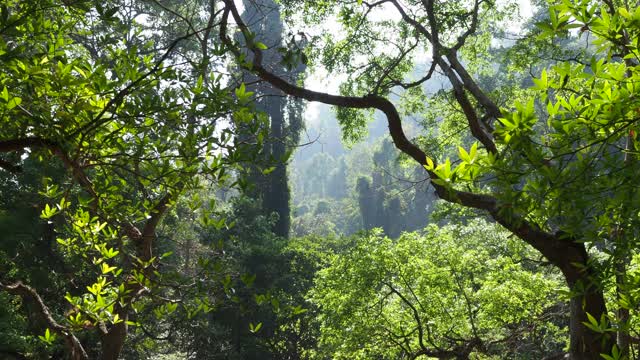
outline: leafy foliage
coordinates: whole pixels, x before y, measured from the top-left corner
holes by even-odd
[[[154,253],[158,247],[156,229],[163,215],[185,192],[199,189],[206,184],[234,184],[230,173],[255,154],[255,146],[235,145],[234,132],[239,123],[255,120],[250,103],[232,96],[219,75],[205,72],[208,81],[191,77],[191,68],[172,65],[172,54],[179,37],[160,53],[154,53],[152,44],[127,43],[126,36],[120,41],[106,42],[98,54],[73,37],[99,36],[105,27],[114,31],[141,31],[135,20],[123,27],[113,24],[114,10],[92,21],[92,9],[102,14],[104,10],[94,3],[67,4],[54,2],[15,2],[3,7],[1,54],[0,139],[4,168],[17,172],[27,163],[44,168],[49,161],[66,170],[52,178],[44,172],[34,172],[39,185],[23,186],[17,190],[38,192],[43,196],[35,199],[42,221],[52,223],[50,247],[55,248],[69,276],[75,272],[78,283],[47,285],[60,287],[52,291],[65,299],[68,312],[63,315],[60,306],[48,308],[36,290],[19,282],[2,286],[8,291],[41,304],[39,311],[48,325],[43,340],[50,344],[63,337],[74,357],[87,358],[94,348],[80,344],[75,334],[94,332],[102,343],[101,357],[116,359],[127,336],[127,325],[136,325],[128,318],[150,304],[145,298],[174,294],[171,289],[165,287],[157,270],[162,258]],[[15,273],[2,278],[3,283],[19,274]],[[50,309],[58,312],[55,319],[48,315]],[[15,249],[7,256],[17,256]],[[204,309],[201,301],[196,309]]]
[[[321,308],[321,345],[317,355],[340,359],[356,359],[414,357],[420,355],[443,357],[475,354],[498,355],[514,358],[527,358],[561,349],[564,320],[557,311],[563,306],[554,300],[553,291],[560,283],[557,274],[536,272],[527,262],[533,251],[507,238],[507,233],[483,221],[473,220],[467,227],[450,225],[439,229],[431,224],[423,234],[405,233],[395,242],[374,232],[359,237],[354,248],[333,257],[329,267],[320,271],[311,299]]]

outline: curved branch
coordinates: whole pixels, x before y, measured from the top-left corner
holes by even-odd
[[[435,61],[432,61],[431,65],[426,75],[421,78],[418,80],[409,83],[397,82],[393,84],[401,87],[406,90],[410,88],[412,88],[418,86],[427,81],[430,80],[435,70],[436,66],[437,65]]]
[[[457,190],[431,182],[437,194],[442,200],[481,210],[487,211],[494,220],[535,248],[563,272],[569,286],[572,286],[583,277],[585,269],[583,265],[587,264],[588,255],[583,244],[564,240],[557,236],[541,229],[537,224],[529,222],[522,216],[509,211],[509,204],[501,205],[494,196]],[[408,139],[403,130],[400,116],[396,108],[388,99],[374,95],[368,95],[360,97],[335,95],[310,90],[290,83],[265,69],[261,64],[262,56],[261,50],[255,47],[251,41],[247,41],[249,48],[254,55],[250,70],[286,94],[311,101],[316,101],[336,106],[360,109],[377,109],[384,113],[388,121],[389,131],[394,144],[398,149],[412,158],[421,165],[425,166],[427,157],[425,153]],[[246,38],[249,33],[247,27],[243,22],[233,0],[224,0],[225,5],[220,28],[220,38],[223,44],[238,58],[243,56],[240,50],[229,37],[227,33],[228,19],[230,14]],[[438,177],[431,171],[427,171],[432,179]],[[428,32],[422,25],[418,24],[424,31]]]
[[[290,83],[265,69],[261,64],[262,54],[258,48],[250,47],[254,54],[254,59],[251,70],[262,78],[289,95],[301,98],[310,101],[315,101],[335,106],[362,109],[377,109],[384,113],[387,117],[390,134],[395,146],[404,153],[408,155],[421,165],[426,165],[427,155],[407,138],[402,127],[402,121],[396,108],[388,99],[375,95],[368,95],[361,97],[334,95],[310,90]],[[456,191],[437,184],[432,184],[441,198],[475,208],[486,210],[496,209],[496,200],[491,196],[461,191]],[[227,35],[227,27],[228,17],[230,13],[244,34],[249,30],[242,21],[233,0],[224,0],[227,6],[223,15],[220,37],[223,43],[237,56],[241,56],[240,51]],[[428,171],[431,178],[438,178],[433,172]]]
[[[491,136],[483,127],[477,113],[469,99],[465,91],[466,85],[460,82],[457,75],[449,65],[443,59],[438,59],[438,64],[445,72],[453,87],[454,95],[464,114],[472,134],[475,138],[479,140],[486,149],[493,154],[497,154],[497,148]]]
[[[478,20],[479,6],[483,1],[481,0],[476,0],[474,3],[474,8],[471,13],[472,20],[470,25],[467,30],[463,34],[459,36],[456,43],[452,48],[452,49],[456,50],[461,48],[465,43],[467,38],[471,35],[475,33],[477,29]],[[469,15],[468,12],[465,17]]]
[[[446,56],[450,63],[451,68],[453,68],[462,81],[465,87],[482,106],[490,117],[497,119],[503,116],[499,108],[480,88],[457,58],[457,53],[452,49]]]
[[[77,338],[68,328],[61,325],[53,319],[48,307],[44,303],[44,302],[35,289],[18,281],[17,283],[5,285],[0,281],[0,288],[3,289],[10,294],[30,299],[37,305],[39,315],[45,320],[49,329],[64,338],[65,343],[71,354],[71,358],[74,360],[88,360],[89,358],[81,343]]]
[[[416,320],[418,333],[418,342],[422,351],[428,351],[424,343],[424,331],[421,319],[419,313],[413,304],[401,293],[394,287],[389,283],[384,283],[388,288],[389,286],[390,291],[397,295],[411,310],[413,314],[414,319]],[[429,333],[428,325],[427,330]]]
[[[144,261],[150,261],[152,257],[153,240],[155,239],[155,232],[158,224],[163,216],[169,208],[174,196],[170,191],[156,204],[152,210],[149,218],[145,223],[142,231],[140,235],[140,239],[141,243],[139,248]]]
[[[427,0],[423,1],[427,15],[431,31],[409,15],[396,0],[391,1],[404,21],[412,26],[430,42],[433,48],[433,62],[440,66],[447,76],[453,86],[456,99],[462,108],[469,124],[472,133],[485,147],[489,151],[494,153],[497,152],[496,147],[490,135],[482,126],[479,120],[478,116],[466,95],[464,88],[470,91],[473,96],[485,109],[490,116],[496,119],[501,116],[500,110],[486,95],[479,87],[458,60],[455,49],[448,49],[440,44],[434,9],[433,0]],[[442,58],[441,53],[444,53],[448,60],[450,65]],[[473,10],[477,12],[477,8],[478,2]]]

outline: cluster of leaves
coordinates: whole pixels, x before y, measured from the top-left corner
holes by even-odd
[[[534,253],[532,248],[524,247],[508,237],[504,231],[481,220],[473,220],[466,226],[449,225],[442,228],[431,225],[422,233],[405,233],[395,242],[375,231],[357,238],[354,248],[333,257],[329,267],[320,271],[310,298],[320,307],[321,339],[316,358],[355,359],[414,357],[420,355],[443,357],[479,354],[508,356],[512,358],[528,358],[532,355],[550,353],[563,347],[566,321],[558,307],[563,307],[553,296],[554,289],[561,284],[557,273],[538,271],[530,260]]]
[[[631,331],[629,316],[629,292],[634,292],[634,277],[625,269],[637,247],[638,204],[640,200],[634,178],[638,171],[638,88],[637,84],[639,56],[638,43],[640,11],[614,2],[599,4],[583,1],[561,1],[550,7],[548,19],[538,24],[537,38],[546,41],[560,37],[575,42],[583,42],[588,50],[580,53],[572,60],[558,62],[541,72],[533,81],[532,87],[513,108],[503,111],[503,117],[496,122],[494,135],[499,148],[496,155],[481,153],[475,162],[480,166],[477,175],[469,177],[458,176],[461,167],[468,167],[470,152],[460,151],[460,164],[454,168],[448,158],[444,164],[428,167],[439,177],[438,184],[461,188],[462,184],[475,183],[484,174],[490,189],[498,190],[502,214],[510,218],[524,219],[542,229],[561,234],[563,239],[587,243],[594,256],[593,265],[598,273],[572,291],[572,296],[580,296],[590,286],[614,288],[617,295],[608,297],[610,302],[618,311],[596,317],[588,315],[583,324],[605,338],[615,331],[623,338]],[[629,343],[623,341],[622,349],[614,346],[611,354],[602,354],[607,358],[621,358],[629,355]]]
[[[63,302],[48,302],[56,317],[45,321],[41,339],[48,343],[82,333],[95,333],[105,345],[117,338],[118,344],[103,347],[102,357],[109,351],[118,352],[127,334],[127,325],[137,325],[128,317],[145,311],[145,306],[154,303],[145,297],[169,299],[175,294],[172,283],[167,287],[159,271],[163,258],[171,254],[155,255],[160,246],[156,231],[163,215],[181,196],[212,184],[236,185],[239,181],[235,173],[260,150],[260,119],[254,115],[249,93],[241,86],[234,97],[219,74],[206,72],[194,77],[192,68],[176,65],[173,51],[179,42],[195,34],[188,34],[159,50],[153,43],[131,38],[132,34],[141,34],[142,26],[134,21],[122,26],[123,15],[116,16],[118,7],[106,9],[92,2],[67,3],[54,1],[8,2],[2,6],[0,50],[0,138],[3,169],[17,173],[12,177],[17,191],[40,193],[32,205],[41,210],[38,219],[31,216],[30,221],[50,224],[53,242],[45,244],[61,263],[67,276],[76,277],[70,284],[48,283]],[[236,145],[233,132],[243,123],[252,123],[254,143]],[[31,172],[39,184],[26,183],[20,173],[27,165],[47,169],[47,162],[59,170],[54,178],[41,169]],[[103,33],[126,31],[118,41],[104,41],[98,52],[88,44]],[[207,296],[184,302],[184,313],[208,310]],[[10,267],[0,281],[31,280]],[[170,300],[164,305],[165,317],[176,310],[175,302]],[[7,256],[47,256],[42,253],[22,254],[10,248]],[[212,217],[210,208],[199,208],[203,218]],[[94,344],[85,344],[86,351],[93,355]],[[216,223],[225,226],[224,220],[216,219]],[[94,10],[101,14],[96,20]]]

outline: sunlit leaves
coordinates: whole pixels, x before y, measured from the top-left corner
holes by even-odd
[[[0,142],[29,137],[39,146],[27,146],[16,156],[17,162],[48,163],[60,173],[46,178],[46,171],[34,173],[43,177],[39,200],[33,206],[49,228],[53,245],[49,250],[74,279],[67,284],[51,284],[52,288],[70,290],[65,299],[74,310],[63,318],[74,331],[99,326],[109,326],[128,320],[130,308],[141,312],[148,303],[143,297],[161,287],[157,282],[163,275],[158,263],[170,261],[166,237],[158,241],[156,227],[163,222],[161,218],[187,192],[223,185],[235,186],[243,181],[237,171],[259,151],[267,118],[257,116],[251,103],[253,96],[243,85],[235,91],[228,88],[225,74],[209,69],[203,71],[193,56],[191,64],[177,60],[177,51],[165,53],[165,44],[154,43],[142,25],[134,21],[124,24],[123,7],[86,2],[76,5],[65,2],[16,2],[0,8],[0,62]],[[189,314],[211,311],[215,306],[204,298],[195,300]],[[216,215],[209,224],[220,229],[232,227],[234,223]],[[247,144],[236,146],[238,129],[246,126]],[[176,311],[177,303],[169,302],[163,317]],[[162,248],[157,258],[151,250]]]
[[[518,111],[512,112],[507,112],[504,118],[498,119],[500,125],[496,127],[495,134],[503,140],[505,144],[509,144],[514,138],[518,141],[532,133],[533,127],[537,121],[537,117],[534,110],[534,102],[532,98],[525,104],[516,103],[515,106]]]
[[[637,99],[639,94],[637,63],[629,60],[637,57],[637,36],[640,32],[640,22],[632,21],[632,12],[617,4],[609,5],[584,1],[561,1],[550,9],[548,22],[539,25],[543,30],[540,36],[547,40],[565,36],[576,44],[588,38],[589,44],[585,51],[576,55],[577,61],[559,61],[540,72],[533,80],[533,93],[528,102],[516,103],[496,125],[495,136],[502,149],[492,164],[499,180],[495,182],[502,190],[500,196],[505,212],[516,213],[538,222],[543,226],[559,227],[568,234],[585,242],[602,243],[613,227],[638,223],[638,213],[627,210],[637,207],[638,195],[632,180],[637,169],[637,152],[634,137],[640,103]],[[636,232],[625,232],[625,236],[636,237]]]
[[[58,213],[58,209],[50,207],[49,204],[46,204],[44,210],[43,208],[41,215],[39,216],[43,219],[48,219],[52,217]]]
[[[39,335],[38,338],[42,341],[46,343],[48,345],[52,345],[57,339],[57,334],[51,332],[49,328],[48,327],[45,331],[44,335]]]
[[[101,270],[102,274],[108,274],[108,273],[113,271],[117,269],[117,267],[113,266],[109,266],[106,262],[102,262],[101,265]]]
[[[587,313],[587,317],[588,321],[582,323],[592,330],[598,333],[612,332],[616,331],[611,328],[609,321],[606,316],[606,314],[601,314],[600,320],[596,319],[593,315]]]
[[[249,325],[249,331],[252,333],[257,333],[262,327],[262,323],[255,324],[251,323]]]
[[[374,232],[358,239],[355,247],[343,254],[334,257],[329,268],[320,271],[316,286],[311,293],[312,300],[321,307],[322,336],[320,352],[334,359],[346,359],[378,357],[398,358],[411,355],[419,349],[419,329],[429,336],[430,346],[446,349],[455,346],[447,340],[447,333],[456,332],[458,342],[465,343],[463,339],[478,336],[484,341],[497,341],[528,321],[544,326],[551,334],[559,330],[542,324],[540,317],[553,302],[551,295],[559,280],[529,271],[519,263],[530,249],[506,247],[507,234],[481,221],[473,221],[467,226],[449,226],[442,229],[431,226],[424,235],[406,234],[393,241]],[[481,352],[502,351],[476,349]]]
[[[342,139],[347,145],[355,143],[362,140],[367,134],[367,124],[374,112],[367,110],[354,109],[343,107],[337,107],[335,110],[337,119],[342,129]]]
[[[247,91],[244,83],[243,83],[236,89],[235,90],[235,94],[237,98],[239,103],[244,105],[248,103],[255,92]]]
[[[478,151],[478,143],[474,142],[468,153],[463,147],[458,147],[461,163],[457,166],[456,171],[459,177],[464,180],[469,181],[474,181],[480,176],[483,169],[480,164],[480,159]]]
[[[462,146],[458,146],[458,154],[461,162],[455,166],[453,166],[450,159],[446,158],[444,163],[436,165],[430,157],[427,157],[426,162],[425,169],[437,176],[430,181],[443,186],[452,186],[457,182],[473,182],[486,170],[487,160],[481,157],[478,151],[478,143],[474,143],[467,152]]]

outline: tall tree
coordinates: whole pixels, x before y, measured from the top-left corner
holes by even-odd
[[[461,2],[411,1],[326,1],[319,3],[297,0],[285,1],[288,11],[301,11],[307,20],[321,22],[334,15],[346,31],[333,37],[327,34],[320,50],[329,69],[343,69],[350,75],[350,81],[342,85],[340,95],[317,92],[288,81],[262,66],[262,51],[252,38],[245,51],[238,47],[227,34],[230,17],[248,39],[250,34],[232,0],[225,0],[221,38],[239,59],[252,54],[251,70],[286,93],[312,101],[319,101],[336,106],[347,137],[358,136],[366,118],[362,110],[379,110],[387,117],[390,134],[396,147],[425,168],[439,197],[444,200],[480,210],[536,249],[561,271],[571,294],[570,355],[576,359],[592,359],[617,351],[607,329],[608,320],[602,280],[605,275],[590,252],[591,247],[603,241],[616,249],[636,238],[632,229],[639,214],[627,212],[638,207],[638,198],[629,176],[636,171],[637,161],[624,161],[625,154],[635,151],[637,87],[630,85],[637,72],[638,11],[625,3],[606,1],[602,7],[586,2],[564,2],[553,6],[542,36],[553,38],[565,36],[572,27],[594,36],[599,54],[590,59],[561,61],[552,72],[543,72],[536,81],[540,101],[547,107],[540,122],[531,100],[513,110],[501,111],[491,93],[482,89],[468,67],[475,65],[462,60],[471,60],[490,43],[489,29],[497,25],[511,10],[496,3],[478,0]],[[450,85],[449,97],[465,129],[476,143],[459,148],[459,165],[453,166],[449,159],[438,165],[439,154],[427,152],[407,138],[402,126],[402,115],[388,97],[394,87],[407,89],[406,95],[419,95],[422,84],[430,79],[437,68],[445,75]],[[405,76],[415,57],[424,57],[424,48],[431,52],[431,63],[426,66],[424,76],[414,81],[406,81]],[[385,52],[371,51],[390,41],[396,48]],[[381,12],[395,12],[393,19],[373,17]],[[585,70],[584,60],[591,66]]]
[[[269,139],[265,141],[263,150],[266,163],[273,165],[271,171],[266,173],[257,172],[254,174],[255,196],[261,199],[265,213],[276,213],[278,218],[273,228],[274,234],[288,238],[291,226],[290,191],[287,172],[287,166],[289,154],[298,143],[301,126],[301,109],[299,101],[287,98],[284,93],[267,82],[264,82],[248,71],[244,81],[253,85],[249,87],[256,95],[256,107],[267,115],[269,122]],[[273,72],[294,82],[298,81],[301,73],[305,70],[304,64],[292,64],[290,60],[288,65],[282,57],[281,50],[284,45],[284,32],[279,7],[273,0],[243,0],[244,10],[242,17],[248,25],[248,29],[253,33],[259,35],[263,42],[260,47],[264,47],[264,64]]]

